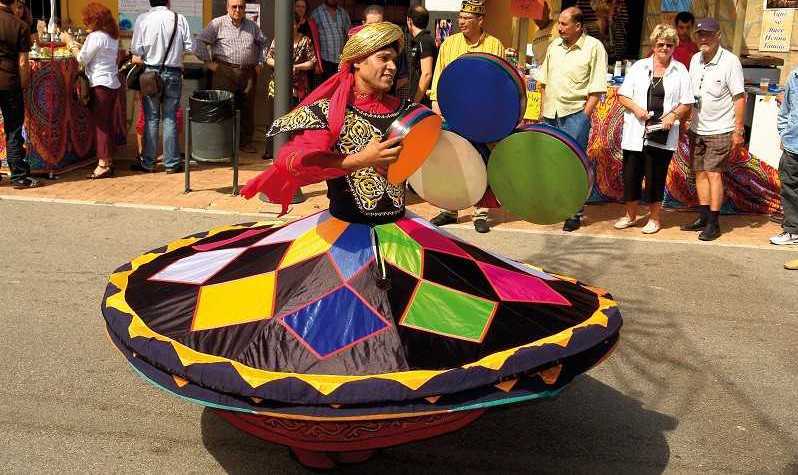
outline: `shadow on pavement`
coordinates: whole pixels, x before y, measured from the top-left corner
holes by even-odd
[[[671,453],[664,433],[675,429],[678,423],[675,418],[642,408],[639,402],[588,376],[580,377],[556,399],[491,411],[472,425],[458,432],[427,440],[383,450],[367,463],[342,468],[341,472],[402,473],[462,472],[609,473],[657,474],[664,472]],[[244,473],[303,472],[302,468],[288,456],[287,449],[260,440],[238,431],[218,417],[211,410],[205,409],[201,421],[203,441],[208,451],[228,473]]]

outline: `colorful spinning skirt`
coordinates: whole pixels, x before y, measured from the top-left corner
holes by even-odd
[[[217,228],[176,241],[135,258],[112,274],[101,306],[111,338],[142,378],[185,399],[214,408],[280,418],[322,421],[386,419],[482,410],[494,406],[553,396],[573,379],[606,357],[617,342],[622,321],[617,305],[605,291],[481,250],[411,214],[393,223],[373,226],[343,222],[324,212],[281,226],[253,223]]]

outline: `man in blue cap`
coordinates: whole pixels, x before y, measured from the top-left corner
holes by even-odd
[[[703,18],[696,23],[696,36],[700,51],[693,56],[689,67],[692,86],[696,101],[693,110],[689,133],[691,167],[695,175],[700,215],[696,221],[680,228],[686,231],[700,231],[698,238],[707,242],[720,237],[719,216],[724,197],[722,174],[731,151],[744,143],[744,118],[745,104],[743,71],[738,57],[720,46],[720,24],[713,18]]]

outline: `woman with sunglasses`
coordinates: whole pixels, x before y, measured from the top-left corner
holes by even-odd
[[[653,29],[650,40],[654,48],[652,55],[635,63],[630,69],[618,93],[619,101],[625,109],[622,138],[624,197],[626,214],[613,225],[617,230],[634,226],[637,222],[638,201],[643,197],[649,205],[649,220],[641,231],[646,234],[656,233],[661,227],[660,214],[669,164],[678,143],[679,135],[678,119],[687,115],[694,101],[688,72],[685,66],[672,58],[675,47],[678,43],[678,35],[672,25],[660,24]],[[645,193],[640,189],[645,177]]]

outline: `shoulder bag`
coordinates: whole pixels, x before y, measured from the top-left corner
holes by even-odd
[[[139,76],[140,93],[144,96],[160,99],[163,91],[163,83],[161,75],[165,66],[165,62],[172,47],[178,27],[178,16],[176,12],[174,12],[174,28],[166,51],[160,67],[157,72],[151,70],[143,72]]]

